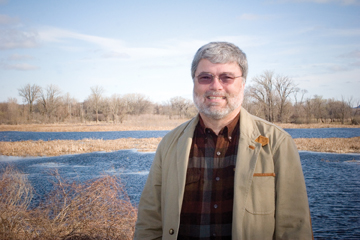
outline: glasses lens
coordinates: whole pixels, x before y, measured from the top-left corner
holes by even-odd
[[[201,74],[197,77],[199,84],[210,84],[213,80],[214,77],[210,74],[203,73],[205,74]]]
[[[230,84],[234,82],[235,77],[231,75],[227,74],[221,74],[219,77],[219,78],[223,84]]]

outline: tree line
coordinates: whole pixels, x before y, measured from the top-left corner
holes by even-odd
[[[46,123],[54,123],[67,122],[72,123],[96,121],[97,122],[103,122],[122,123],[126,115],[157,114],[167,115],[170,118],[190,118],[196,115],[197,111],[191,100],[180,97],[173,97],[170,100],[160,104],[151,102],[147,96],[143,94],[134,93],[122,95],[118,94],[114,94],[109,97],[105,96],[105,90],[100,86],[94,86],[90,88],[91,93],[84,102],[78,101],[68,93],[64,94],[58,86],[50,84],[45,89],[35,84],[28,84],[18,89],[18,93],[22,98],[24,104],[19,104],[16,98],[9,98],[7,102],[0,103],[0,124]]]
[[[91,93],[84,102],[79,102],[68,93],[64,94],[58,86],[51,84],[44,88],[34,84],[28,84],[18,89],[18,93],[24,104],[19,104],[16,98],[9,98],[7,102],[0,103],[0,124],[42,123],[55,123],[64,122],[75,123],[88,121],[122,123],[127,115],[155,114],[166,115],[170,118],[190,118],[196,115],[197,111],[192,101],[182,97],[176,96],[162,103],[154,103],[144,94],[133,93],[123,95],[117,94],[107,97],[104,90],[101,86],[90,87]],[[252,79],[252,83],[245,90],[243,106],[251,113],[272,122],[293,123],[337,122],[342,123],[359,124],[360,120],[359,101],[352,98],[337,100],[333,99],[325,99],[318,95],[307,97],[307,90],[298,88],[291,78],[267,70]]]

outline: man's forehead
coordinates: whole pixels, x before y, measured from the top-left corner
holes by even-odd
[[[210,67],[216,68],[217,67],[224,67],[235,68],[237,70],[241,71],[241,67],[239,66],[237,62],[233,61],[225,62],[215,62],[215,63],[209,60],[209,59],[204,58],[202,59],[201,59],[198,65],[197,70],[198,72],[199,70],[199,68]]]

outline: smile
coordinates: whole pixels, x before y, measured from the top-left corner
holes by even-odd
[[[225,99],[225,96],[208,96],[207,98],[212,100],[221,99]]]

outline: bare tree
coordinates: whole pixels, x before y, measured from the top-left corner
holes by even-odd
[[[29,116],[32,117],[33,110],[33,106],[36,100],[38,100],[40,96],[41,92],[41,87],[37,85],[33,84],[32,86],[29,84],[27,84],[27,85],[23,87],[18,89],[19,95],[24,99],[22,100],[28,104],[29,104]]]
[[[250,86],[249,91],[250,91],[250,95],[259,102],[264,112],[265,117],[268,121],[272,122],[274,119],[274,73],[275,72],[266,70],[264,73],[259,76],[255,76],[252,80],[255,84],[254,86]]]
[[[47,116],[48,120],[52,120],[51,119],[61,103],[61,95],[60,97],[61,92],[60,88],[58,86],[54,85],[50,84],[52,85],[47,86],[45,90],[46,91],[41,90],[41,99],[42,111],[45,116]]]
[[[19,121],[19,107],[16,98],[8,98],[7,108],[7,112],[9,123],[13,124],[17,124]]]
[[[341,106],[340,110],[341,114],[341,123],[344,124],[345,120],[351,116],[351,107],[348,103],[348,100],[347,102],[343,96],[342,97],[341,102]]]
[[[65,112],[66,116],[63,118],[69,118],[71,121],[73,115],[78,116],[80,116],[80,111],[82,110],[77,110],[78,105],[78,101],[75,98],[71,97],[70,93],[66,93],[64,97],[63,95],[63,104],[65,105],[64,107],[66,108]]]
[[[100,86],[93,86],[95,87],[91,87],[91,94],[89,98],[90,102],[91,102],[92,108],[95,112],[96,116],[96,122],[98,122],[99,118],[99,112],[101,105],[101,104],[103,97],[104,89]]]
[[[326,107],[325,109],[326,100],[323,99],[322,96],[315,95],[311,100],[312,104],[312,114],[316,119],[318,123],[320,119],[321,122],[325,122],[326,116]]]
[[[312,115],[313,105],[311,99],[310,100],[309,98],[305,100],[304,103],[303,107],[305,111],[306,123],[308,123],[308,125],[311,121],[311,117]]]
[[[348,102],[348,104],[351,108],[351,123],[354,125],[358,125],[359,123],[358,114],[359,116],[360,110],[360,100],[355,101],[353,98],[354,97],[350,97],[347,102]]]
[[[275,83],[274,83],[277,94],[279,99],[278,110],[278,121],[281,122],[283,121],[283,117],[286,105],[289,101],[289,98],[290,94],[294,93],[296,89],[296,85],[294,84],[293,80],[286,76],[282,76],[280,75],[275,78]]]
[[[177,96],[170,99],[171,108],[181,119],[183,116],[187,116],[189,110],[193,104],[191,100],[181,97]]]
[[[303,123],[303,116],[305,116],[304,109],[304,97],[305,95],[308,91],[304,89],[296,88],[295,89],[294,94],[294,98],[295,102],[293,106],[293,113],[291,117],[292,118],[292,122],[297,123]],[[298,99],[298,94],[300,94],[299,98]]]
[[[123,97],[126,101],[128,109],[128,113],[132,115],[138,115],[143,114],[149,112],[150,108],[150,107],[152,104],[150,100],[146,96],[142,94],[133,93],[131,94],[127,94]]]
[[[123,98],[118,94],[113,94],[110,98],[106,98],[105,100],[106,110],[107,119],[110,120],[110,117],[113,123],[117,123],[119,120],[121,124],[122,123],[124,118],[126,115],[127,111],[126,100]]]

